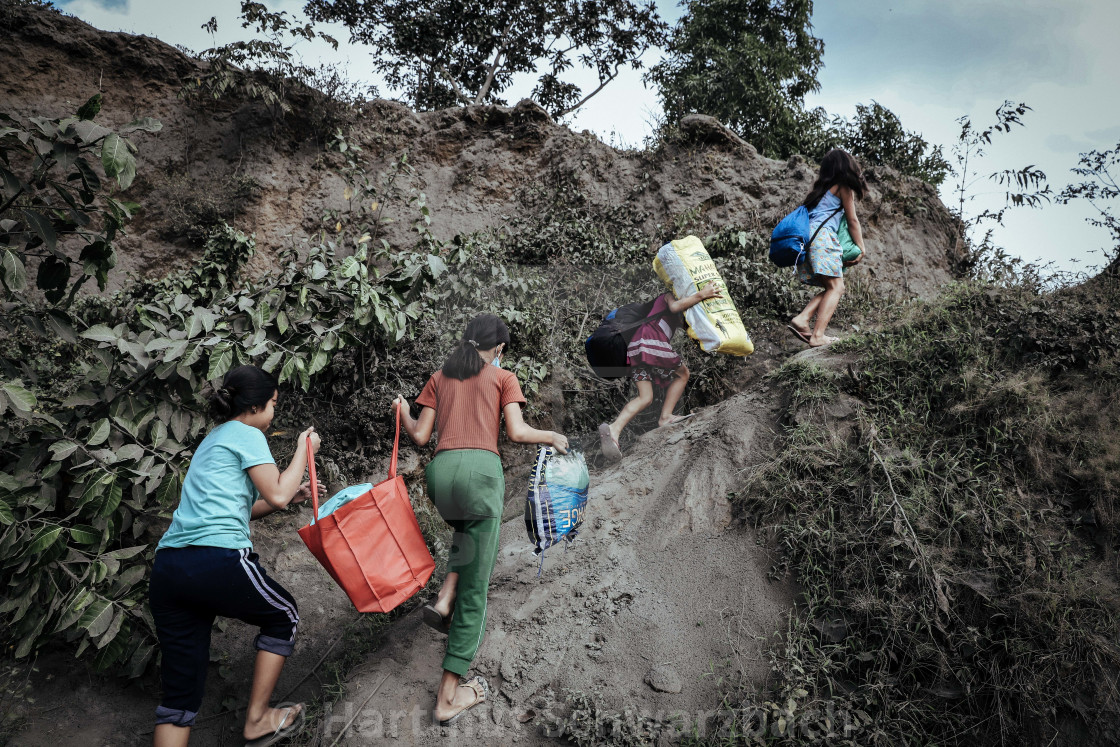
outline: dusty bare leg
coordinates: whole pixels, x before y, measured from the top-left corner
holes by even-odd
[[[810,346],[818,346],[833,342],[836,338],[827,337],[825,333],[829,323],[845,290],[843,277],[822,277],[826,290],[817,297],[821,299],[817,312],[817,318],[809,342]]]
[[[611,434],[616,441],[619,439],[621,432],[634,417],[652,403],[653,397],[653,387],[651,381],[639,381],[635,383],[638,391],[638,396],[627,403],[617,417],[609,426]]]
[[[269,708],[269,702],[287,657],[270,652],[259,650],[256,657],[253,681],[243,734],[246,740],[255,739],[275,732],[281,720],[285,715],[286,708]],[[303,706],[294,706],[295,710],[288,716],[285,725],[292,723],[296,714]]]
[[[458,711],[476,701],[478,697],[477,693],[471,688],[459,684],[459,675],[444,669],[437,693],[437,702],[435,710],[435,718],[440,721],[445,720]]]
[[[177,726],[173,724],[160,724],[155,727],[153,742],[154,747],[185,747],[188,745],[191,728]]]
[[[432,606],[440,615],[446,619],[451,614],[456,595],[457,584],[459,577],[459,572],[448,573],[435,601]]]
[[[664,426],[682,418],[673,414],[676,405],[681,397],[689,379],[689,371],[683,363],[675,370],[676,378],[666,390],[659,420],[659,426]]]
[[[814,314],[816,314],[821,303],[824,294],[822,293],[814,296],[800,313],[791,319],[790,324],[796,329],[806,335],[810,335],[811,331],[810,322]]]

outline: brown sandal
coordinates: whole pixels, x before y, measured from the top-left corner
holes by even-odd
[[[477,675],[466,682],[460,684],[459,687],[467,687],[473,690],[476,695],[476,699],[470,704],[465,706],[450,717],[443,720],[438,719],[433,710],[433,720],[436,720],[440,726],[449,726],[457,720],[470,709],[486,701],[489,693],[489,688],[486,680],[482,677]]]
[[[445,635],[449,633],[451,622],[451,615],[445,616],[441,615],[432,605],[425,605],[422,609],[422,621],[427,625],[437,631]]]

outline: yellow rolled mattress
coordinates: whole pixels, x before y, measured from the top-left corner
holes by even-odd
[[[745,329],[718,269],[698,237],[690,235],[662,246],[653,262],[654,271],[672,291],[677,299],[687,297],[708,284],[716,283],[723,297],[708,299],[684,312],[690,336],[698,341],[704,351],[741,356],[753,353],[754,345]]]

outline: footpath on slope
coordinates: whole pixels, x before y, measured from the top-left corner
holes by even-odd
[[[653,737],[703,727],[704,715],[720,703],[720,682],[738,673],[761,685],[768,670],[765,654],[794,604],[792,587],[766,579],[772,561],[751,530],[732,523],[729,494],[741,486],[748,470],[769,456],[782,405],[764,390],[739,394],[683,422],[642,435],[620,464],[592,473],[587,523],[572,545],[547,550],[541,575],[521,518],[504,523],[500,554],[489,593],[487,632],[471,672],[486,676],[492,691],[490,699],[447,729],[433,725],[431,714],[446,638],[421,623],[418,610],[397,623],[383,646],[350,674],[346,694],[322,723],[321,740],[328,745],[342,734],[341,744],[391,743],[404,745],[467,744],[554,744],[545,725],[568,712],[567,701],[574,692],[591,697],[605,712],[644,716]]]

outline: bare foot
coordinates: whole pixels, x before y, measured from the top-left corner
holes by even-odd
[[[270,708],[265,711],[260,719],[254,721],[247,717],[243,732],[244,740],[249,741],[273,734],[281,727],[287,727],[294,723],[303,709],[303,703],[281,708]]]
[[[795,317],[790,320],[789,325],[796,330],[807,337],[811,335],[811,328],[809,327],[808,320],[802,320],[797,317]]]
[[[663,427],[669,425],[688,419],[692,415],[671,415],[667,417],[663,417],[659,419],[659,427]]]
[[[451,702],[444,702],[441,698],[437,703],[434,714],[437,721],[443,721],[458,713],[471,707],[485,698],[473,687],[466,684],[459,684],[455,689]]]
[[[811,347],[820,347],[827,346],[839,341],[840,338],[823,335],[819,336],[811,336],[808,344]]]

